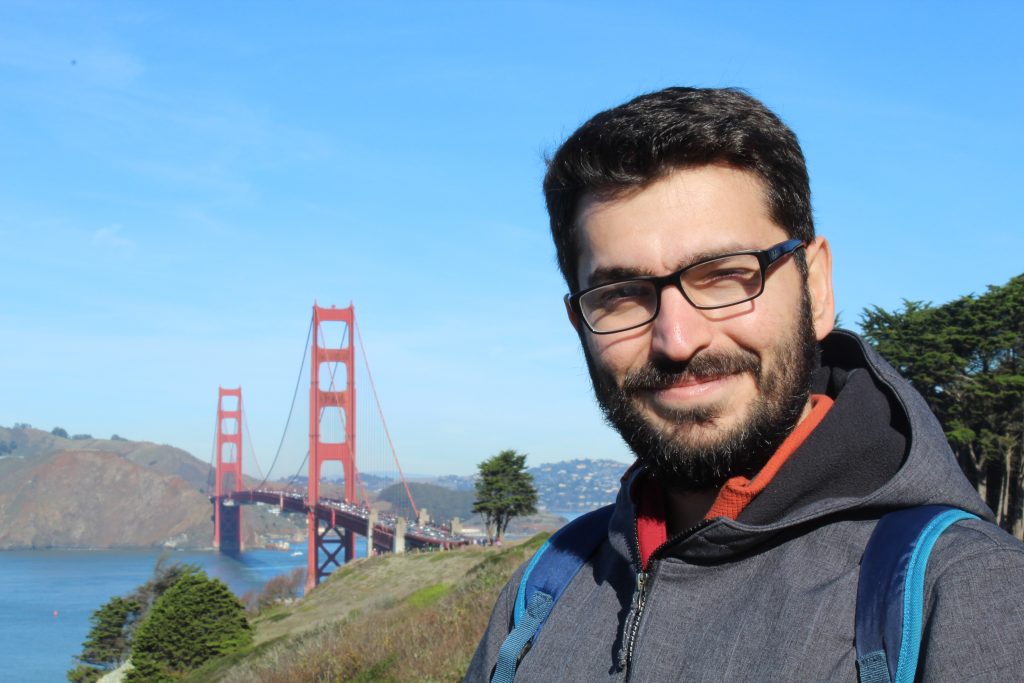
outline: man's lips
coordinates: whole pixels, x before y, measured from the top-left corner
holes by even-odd
[[[733,354],[718,354],[702,353],[683,363],[669,363],[665,361],[652,361],[626,374],[621,387],[622,393],[656,410],[673,410],[703,409],[725,400],[749,377],[756,385],[761,366],[753,354],[737,352]]]
[[[704,398],[723,390],[736,379],[736,375],[727,374],[708,377],[689,377],[681,379],[670,384],[649,390],[651,395],[658,401],[669,402],[683,401]]]

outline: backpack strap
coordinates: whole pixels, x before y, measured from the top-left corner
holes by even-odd
[[[938,538],[949,526],[962,519],[978,519],[975,515],[943,505],[928,505],[892,511],[883,516],[877,524],[867,545],[861,562],[857,598],[855,639],[860,683],[913,683],[919,659],[923,616],[925,572],[929,556]]]
[[[516,597],[513,619],[513,628],[501,645],[491,683],[512,683],[520,660],[540,632],[555,603],[579,570],[607,537],[608,525],[615,505],[608,505],[580,516],[562,527],[536,552],[522,575]]]

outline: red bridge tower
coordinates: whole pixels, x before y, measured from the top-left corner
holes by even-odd
[[[242,488],[242,404],[241,387],[231,389],[219,388],[216,440],[215,500],[214,513],[214,546],[226,553],[239,553],[243,550],[241,519],[241,507],[226,496]]]
[[[340,461],[343,468],[345,502],[353,504],[357,503],[355,458],[356,450],[356,429],[354,367],[354,308],[323,308],[313,304],[311,364],[309,470],[308,481],[309,503],[308,532],[310,541],[308,555],[307,590],[311,589],[335,567],[341,566],[337,555],[344,549],[344,563],[354,558],[356,536],[333,523],[317,519],[316,511],[322,466],[326,461]],[[326,348],[321,326],[322,322],[342,322],[344,326],[339,348]],[[323,441],[325,423],[334,422],[332,415],[339,415],[343,427],[341,435],[337,435],[329,442]],[[320,522],[325,525],[321,532]]]

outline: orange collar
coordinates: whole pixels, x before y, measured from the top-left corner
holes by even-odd
[[[737,476],[727,480],[705,517],[706,520],[721,517],[737,519],[742,510],[768,485],[795,450],[799,447],[822,420],[833,404],[833,400],[827,396],[815,394],[811,398],[812,407],[808,416],[796,426],[765,465],[752,480],[742,476]]]

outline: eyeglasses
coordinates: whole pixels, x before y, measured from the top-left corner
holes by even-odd
[[[805,245],[800,239],[790,239],[763,250],[752,250],[721,255],[692,264],[674,273],[663,276],[644,276],[603,284],[566,295],[566,301],[573,311],[582,318],[589,330],[597,335],[620,332],[646,325],[656,318],[660,309],[661,290],[670,285],[676,285],[688,302],[697,309],[706,310],[728,307],[755,299],[763,293],[767,271],[774,263]]]

